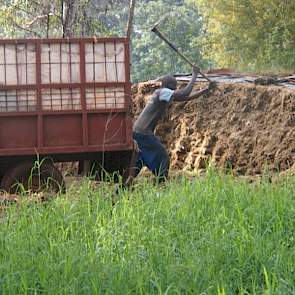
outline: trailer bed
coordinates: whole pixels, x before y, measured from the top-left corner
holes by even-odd
[[[34,39],[0,40],[0,156],[35,155],[84,153],[127,150],[132,150],[132,123],[129,114],[131,89],[130,76],[130,64],[128,40],[124,38],[71,38],[69,39]]]

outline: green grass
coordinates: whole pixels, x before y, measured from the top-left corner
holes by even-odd
[[[159,188],[150,184],[148,180],[139,183],[132,192],[122,192],[116,205],[112,206],[111,197],[113,190],[107,183],[94,189],[87,178],[78,186],[72,188],[67,195],[61,196],[47,203],[35,204],[26,201],[8,208],[1,221],[0,238],[0,294],[295,294],[295,199],[294,195],[295,181],[291,177],[272,185],[266,180],[252,184],[210,171],[205,177],[192,179],[180,177]]]

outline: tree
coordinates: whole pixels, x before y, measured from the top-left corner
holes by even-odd
[[[132,55],[132,75],[134,81],[150,79],[168,73],[186,73],[191,71],[191,67],[185,63],[185,62],[151,31],[152,26],[160,19],[166,16],[159,25],[161,31],[189,58],[200,66],[206,66],[206,62],[201,55],[201,48],[199,41],[203,34],[202,25],[202,21],[197,9],[184,1],[162,1],[158,0],[156,1],[140,2],[136,8],[134,32],[134,39]]]
[[[140,81],[155,78],[166,73],[187,73],[192,70],[185,62],[151,31],[152,26],[160,19],[163,19],[160,25],[161,30],[183,53],[200,66],[207,67],[208,61],[202,58],[200,41],[204,33],[201,18],[196,7],[185,0],[137,0],[134,18],[134,31],[132,37],[132,82]],[[128,17],[128,12],[129,6],[120,4],[114,6],[105,14],[100,16],[99,19],[111,35],[124,36]]]
[[[295,1],[269,0],[270,1],[257,0],[225,0],[221,1],[209,0],[191,0],[191,2],[198,6],[204,14],[207,31],[205,42],[204,52],[208,53],[207,57],[213,59],[218,66],[222,66],[238,68],[242,70],[261,71],[273,71],[294,69],[295,63],[294,55],[295,45]]]
[[[45,0],[35,1],[20,0],[10,1],[0,0],[0,24],[2,37],[59,37],[80,36],[107,35],[109,33],[101,19],[101,15],[105,14],[112,6],[120,4],[126,6],[128,1],[124,0]]]

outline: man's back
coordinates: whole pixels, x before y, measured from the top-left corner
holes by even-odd
[[[162,88],[156,91],[139,116],[135,122],[133,127],[133,131],[138,133],[147,134],[153,134],[157,123],[164,113],[170,101],[174,91],[170,89],[166,88]]]

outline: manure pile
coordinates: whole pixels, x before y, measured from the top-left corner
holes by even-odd
[[[201,97],[193,101],[182,103],[172,103],[167,113],[156,129],[156,133],[161,139],[171,155],[171,169],[197,170],[205,168],[207,162],[212,159],[219,168],[232,168],[237,175],[253,175],[260,174],[266,169],[272,172],[278,171],[283,172],[295,167],[295,90],[277,86],[260,86],[244,83],[242,84],[219,84],[219,90],[215,90],[211,95]],[[153,83],[146,82],[137,84],[133,88],[133,112],[134,118],[138,115],[158,85]],[[206,84],[198,83],[194,88],[203,87]]]

